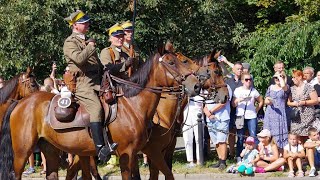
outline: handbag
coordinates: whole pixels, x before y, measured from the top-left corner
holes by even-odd
[[[237,129],[242,129],[244,126],[245,114],[247,106],[247,103],[249,102],[246,102],[244,110],[244,114],[241,116],[236,116],[235,124]],[[247,97],[249,97],[251,93],[252,89],[253,88],[251,88],[249,93]]]
[[[289,107],[288,118],[292,120],[297,119],[300,115],[300,109],[296,107],[291,107],[290,109]]]

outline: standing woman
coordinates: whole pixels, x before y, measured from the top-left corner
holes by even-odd
[[[237,161],[241,160],[240,155],[243,149],[245,131],[249,129],[249,135],[253,137],[256,137],[257,133],[257,113],[261,108],[263,105],[263,99],[261,95],[259,93],[252,85],[252,76],[248,73],[243,73],[241,76],[241,80],[243,84],[243,86],[241,86],[235,89],[234,94],[233,106],[236,107],[236,116],[239,117],[244,116],[244,121],[239,123],[237,119],[236,121],[237,131],[237,150],[236,154],[237,158]],[[256,101],[258,104],[258,106],[255,106]],[[255,141],[258,142],[258,140]]]
[[[286,104],[290,91],[289,87],[286,82],[286,76],[283,70],[282,72],[276,72],[273,78],[275,84],[270,85],[267,91],[266,96],[264,101],[267,106],[264,119],[263,129],[267,129],[271,131],[271,134],[279,149],[282,154],[283,148],[288,142],[288,131],[286,110]]]
[[[314,106],[318,104],[318,96],[313,86],[309,84],[304,82],[303,76],[304,76],[302,71],[300,70],[294,70],[292,74],[293,81],[295,85],[291,87],[291,92],[287,103],[291,108],[295,108],[299,111],[298,115],[293,118],[291,124],[291,132],[298,134],[301,138],[302,143],[304,143],[307,138],[308,134],[308,129],[313,126],[314,123],[316,123],[315,112],[315,108]]]

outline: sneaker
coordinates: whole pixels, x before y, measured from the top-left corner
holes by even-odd
[[[304,173],[305,172],[302,171],[298,172],[298,173],[296,177],[300,177],[300,178],[304,177]]]
[[[292,171],[290,171],[288,175],[288,178],[292,178],[295,177],[294,172]]]
[[[256,167],[255,172],[258,173],[264,173],[267,172],[263,169],[265,168],[260,167]]]
[[[221,164],[220,160],[218,163],[212,165],[211,167],[214,168],[219,168],[220,166],[220,162]]]
[[[227,167],[225,163],[221,163],[218,168],[220,170],[225,170]]]
[[[24,170],[23,175],[29,175],[35,173],[35,169],[31,167],[30,167],[25,171]]]
[[[235,165],[234,164],[230,166],[226,171],[228,173],[232,173],[235,167]]]
[[[191,162],[187,164],[187,168],[191,169],[192,168],[196,167],[196,164],[192,162]]]
[[[283,171],[284,170],[284,166],[283,165],[281,166],[276,170],[279,171]]]
[[[316,175],[316,168],[314,167],[312,167],[309,172],[309,177],[315,177]]]

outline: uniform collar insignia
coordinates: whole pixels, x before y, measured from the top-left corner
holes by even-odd
[[[121,52],[121,48],[115,47],[115,50],[119,52]]]
[[[83,40],[85,40],[85,38],[86,38],[84,34],[77,34],[77,38],[78,37]]]

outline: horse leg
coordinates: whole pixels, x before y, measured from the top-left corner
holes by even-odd
[[[90,164],[91,172],[92,176],[96,179],[94,180],[102,180],[102,179],[98,171],[97,164],[97,163],[94,156],[90,156]]]
[[[131,146],[128,146],[125,152],[123,152],[119,153],[120,155],[119,161],[120,165],[122,180],[131,180],[132,178],[132,170],[134,167],[134,155],[135,157],[137,153],[134,153]],[[117,151],[119,152],[119,150]]]
[[[148,160],[150,175],[150,180],[158,180],[159,176],[159,171],[158,169],[150,159],[148,156]]]
[[[82,156],[78,157],[80,158],[80,163],[82,171],[82,179],[85,180],[92,180],[92,177],[90,171],[90,156]]]
[[[165,175],[165,179],[171,180],[175,179],[174,178],[173,174],[167,165],[165,160],[164,158],[164,154],[162,152],[158,152],[153,149],[149,148],[151,149],[146,148],[144,152],[148,157],[152,163],[153,166],[159,170]],[[157,178],[159,177],[153,176]],[[151,147],[150,145],[149,147]]]
[[[177,140],[177,138],[178,137],[174,136],[171,143],[170,144],[166,149],[165,152],[165,160],[170,170],[172,170],[172,166],[173,156],[174,153]]]
[[[42,139],[40,139],[40,141],[38,143],[40,149],[43,153],[46,159],[46,167],[47,165],[46,174],[46,179],[49,180],[56,180],[58,179],[59,161],[60,150],[48,142]]]
[[[76,180],[77,178],[78,172],[80,169],[81,168],[79,156],[77,155],[75,155],[72,162],[71,161],[67,169],[66,180]]]
[[[132,179],[135,180],[141,180],[141,178],[139,170],[138,159],[138,155],[135,155],[134,157],[133,164],[134,162],[134,166],[132,170]]]

